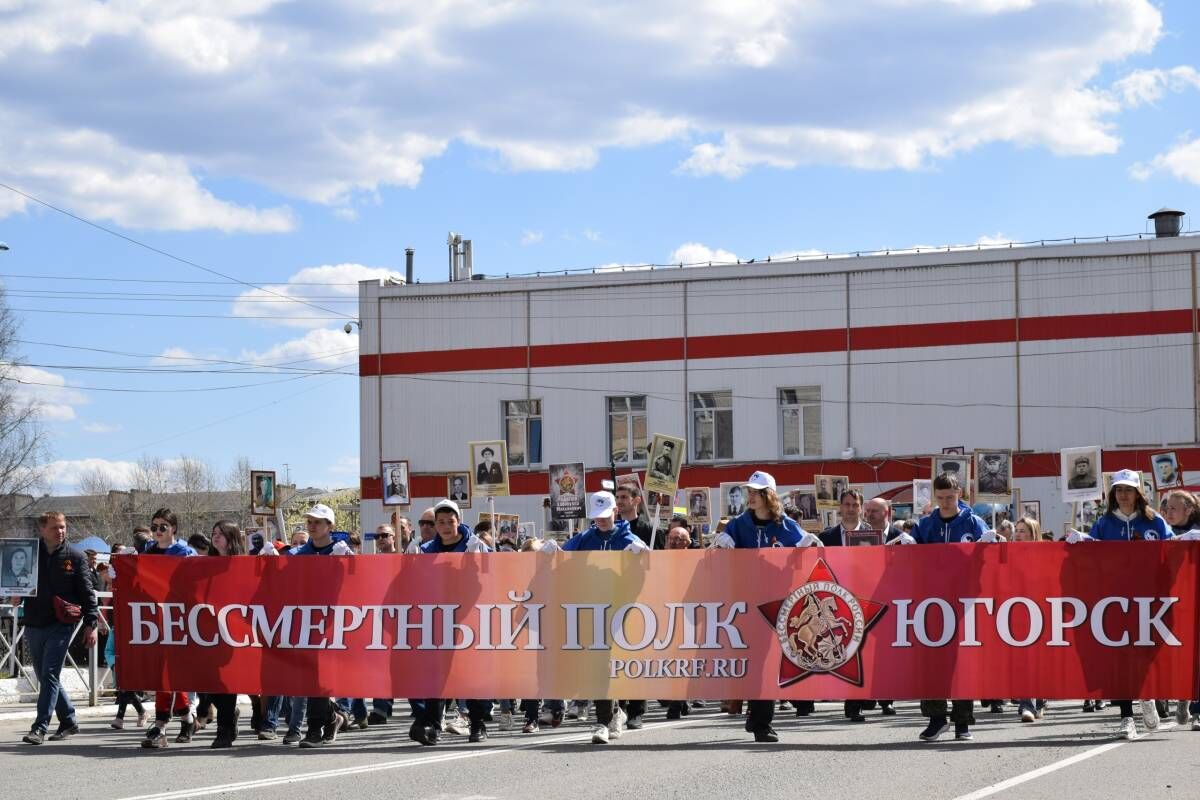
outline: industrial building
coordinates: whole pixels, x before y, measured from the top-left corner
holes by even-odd
[[[783,487],[811,484],[814,474],[847,475],[871,495],[891,493],[931,474],[929,456],[950,447],[1013,450],[1013,479],[1024,500],[1040,500],[1045,527],[1057,530],[1070,514],[1059,487],[1058,450],[1065,447],[1103,445],[1103,469],[1150,469],[1150,452],[1173,448],[1184,470],[1200,470],[1200,330],[1196,313],[1199,237],[1178,235],[1179,212],[1157,216],[1162,235],[1113,240],[797,259],[784,261],[498,278],[475,276],[454,261],[448,283],[360,284],[361,520],[368,531],[396,510],[382,506],[381,462],[408,459],[414,515],[446,493],[446,473],[469,470],[468,441],[507,439],[512,495],[496,499],[496,509],[535,521],[541,531],[550,463],[584,461],[589,492],[609,473],[610,458],[619,472],[644,471],[647,445],[654,432],[685,437],[689,450],[680,485],[714,487],[766,468]],[[477,497],[466,519],[472,523],[486,502]]]

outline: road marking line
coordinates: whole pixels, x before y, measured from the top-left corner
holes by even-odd
[[[1110,751],[1128,743],[1129,740],[1120,740],[1101,745],[1058,761],[955,798],[953,800],[980,800],[1051,773]],[[1176,727],[1176,722],[1164,722],[1155,730],[1162,731]],[[1147,731],[1136,738],[1140,739],[1149,735],[1153,731]]]
[[[370,773],[500,754],[565,742],[590,742],[592,733],[586,733],[555,737],[499,748],[488,748],[418,757],[395,761],[340,768],[268,778],[122,798],[121,800],[172,800],[251,790],[331,778]],[[646,725],[642,730],[648,731],[672,728],[704,720],[720,718],[717,714],[694,715],[688,719]],[[626,729],[624,735],[639,732]]]

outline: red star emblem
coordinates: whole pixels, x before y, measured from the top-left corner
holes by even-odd
[[[784,687],[813,674],[831,674],[853,685],[863,685],[861,649],[866,633],[886,613],[887,605],[872,600],[858,597],[840,585],[824,560],[820,558],[803,585],[785,598],[760,605],[759,609],[775,631],[782,650],[778,686]]]

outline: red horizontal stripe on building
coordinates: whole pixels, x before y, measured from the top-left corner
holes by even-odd
[[[909,456],[885,460],[849,461],[836,460],[775,463],[742,463],[731,465],[687,465],[681,470],[680,487],[717,487],[720,483],[745,481],[753,470],[763,469],[771,473],[780,486],[812,485],[816,474],[846,476],[855,484],[877,484],[902,483],[931,477],[932,465],[931,456]],[[1060,475],[1060,456],[1058,452],[1046,453],[1018,453],[1013,455],[1012,470],[1014,478],[1046,478]],[[1165,449],[1105,450],[1102,457],[1103,469],[1110,472],[1125,468],[1149,472],[1151,455]],[[513,496],[548,495],[549,481],[547,472],[512,471],[510,475],[510,491]],[[414,474],[410,481],[415,497],[444,497],[447,493],[447,475]],[[379,477],[362,477],[361,482],[362,500],[377,500],[382,498],[382,483]],[[1182,468],[1200,463],[1200,448],[1165,448],[1174,451]],[[586,491],[597,491],[610,474],[606,468],[587,471]],[[631,472],[628,468],[618,468],[618,474]],[[645,468],[636,470],[644,477]],[[486,502],[476,497],[474,503]]]
[[[519,369],[529,364],[538,368],[676,360],[684,358],[684,339],[676,337],[605,342],[583,342],[562,344],[411,352],[360,356],[360,376],[420,374],[425,373]],[[1191,333],[1193,313],[1188,308],[1163,311],[1033,317],[1020,319],[1021,341],[1046,341]],[[1018,341],[1016,320],[1004,319],[854,327],[849,330],[851,351],[1005,343]],[[844,352],[847,348],[847,328],[751,333],[688,337],[686,344],[687,359],[699,359]]]

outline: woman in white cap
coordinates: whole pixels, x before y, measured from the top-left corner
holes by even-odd
[[[1164,518],[1171,527],[1173,535],[1171,541],[1193,541],[1200,540],[1200,500],[1190,492],[1180,489],[1169,491],[1165,498]],[[1192,731],[1200,731],[1200,701],[1190,701],[1181,699],[1177,701],[1175,716],[1177,724],[1181,726],[1188,724],[1189,718]]]
[[[777,494],[775,478],[766,472],[756,470],[743,485],[747,490],[747,510],[729,521],[724,531],[716,537],[713,544],[715,548],[746,548],[823,546],[818,537],[804,530],[793,520],[784,515],[782,503]],[[753,734],[756,742],[778,742],[778,735],[772,727],[775,705],[774,700],[751,700],[745,729]]]
[[[1114,473],[1112,485],[1107,497],[1107,509],[1086,534],[1072,531],[1065,540],[1069,543],[1094,540],[1103,541],[1152,541],[1172,538],[1171,529],[1150,505],[1143,494],[1140,474],[1135,470],[1123,469]],[[1132,700],[1117,700],[1121,718],[1117,736],[1129,739],[1137,738],[1137,729],[1132,710]],[[1149,730],[1157,729],[1160,719],[1154,700],[1144,700],[1140,703],[1144,723]]]
[[[615,516],[617,506],[615,496],[606,490],[592,493],[589,499],[588,511],[593,523],[588,529],[576,535],[563,544],[563,551],[620,551],[641,552],[649,549],[645,542],[632,532],[628,522]],[[597,721],[591,740],[593,744],[606,744],[612,739],[620,738],[627,720],[633,721],[635,728],[641,727],[640,720],[645,708],[645,701],[629,701],[625,708],[615,707],[612,699],[594,700]]]

